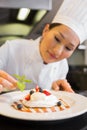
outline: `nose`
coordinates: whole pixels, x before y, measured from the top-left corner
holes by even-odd
[[[63,45],[56,45],[54,49],[54,53],[57,59],[61,54],[62,54],[64,46],[63,48]]]

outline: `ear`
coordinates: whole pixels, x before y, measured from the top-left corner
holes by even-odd
[[[49,26],[51,25],[47,24],[46,25],[43,30],[42,34],[43,38],[49,30]]]

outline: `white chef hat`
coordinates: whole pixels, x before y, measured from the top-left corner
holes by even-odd
[[[84,42],[87,38],[87,0],[64,0],[63,3],[60,8],[53,20],[52,23],[54,23],[54,22],[63,24],[71,28],[78,36],[80,40],[80,44]]]

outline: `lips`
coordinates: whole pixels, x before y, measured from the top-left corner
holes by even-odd
[[[55,55],[49,52],[48,52],[51,58],[52,57],[53,59],[57,59]]]

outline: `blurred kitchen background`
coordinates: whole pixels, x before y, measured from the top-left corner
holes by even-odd
[[[21,38],[28,38],[26,39],[32,38],[34,39],[38,37],[41,33],[43,28],[46,23],[50,23],[53,19],[56,13],[61,5],[63,1],[64,0],[14,0],[16,1],[10,0],[0,0],[0,46],[1,46],[6,42],[4,41],[9,40]],[[87,90],[87,41],[80,45],[72,56],[68,59],[69,67],[69,72],[67,76],[67,79],[70,83],[73,88],[77,90]],[[26,17],[21,17],[24,16]],[[23,11],[25,12],[22,12]]]

